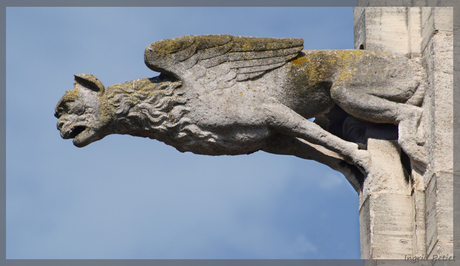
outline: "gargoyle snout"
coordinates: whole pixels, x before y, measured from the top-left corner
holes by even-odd
[[[59,119],[62,114],[59,110],[55,110],[54,116]]]

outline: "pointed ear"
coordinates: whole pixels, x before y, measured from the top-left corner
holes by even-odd
[[[86,88],[99,93],[103,95],[105,88],[101,81],[96,77],[90,74],[74,74],[75,78],[74,87],[78,84]]]

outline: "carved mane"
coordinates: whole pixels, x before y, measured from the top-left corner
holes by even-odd
[[[187,99],[181,86],[182,82],[176,81],[164,80],[163,76],[141,79],[111,86],[107,88],[104,99],[112,106],[117,122],[117,133],[128,134],[157,139],[171,145],[172,144],[181,151],[185,151],[185,149],[177,146],[178,141],[184,143],[184,148],[191,142],[201,139],[211,139],[216,137],[211,132],[205,131],[190,122],[186,115],[191,110],[186,105]]]

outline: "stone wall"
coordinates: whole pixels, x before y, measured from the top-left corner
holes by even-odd
[[[453,99],[453,8],[445,7],[355,7],[354,12],[355,40],[355,48],[390,53],[411,58],[420,58],[427,70],[428,76],[428,86],[423,106],[424,112],[418,137],[427,149],[429,156],[429,163],[426,170],[413,169],[410,177],[405,176],[398,161],[400,150],[394,142],[380,140],[369,140],[368,147],[374,163],[378,160],[384,160],[386,165],[376,166],[366,179],[360,197],[361,249],[363,259],[404,259],[410,257],[432,258],[438,256],[453,256]],[[358,1],[358,5],[369,6],[371,1]]]

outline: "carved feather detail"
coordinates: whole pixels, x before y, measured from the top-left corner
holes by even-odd
[[[181,80],[187,82],[199,81],[202,85],[212,82],[225,82],[229,84],[233,84],[232,80],[241,81],[258,77],[269,71],[282,66],[287,62],[297,56],[303,48],[303,40],[295,38],[264,38],[223,35],[192,35],[158,41],[148,46],[145,51],[144,60],[147,66],[152,70],[175,76]]]

